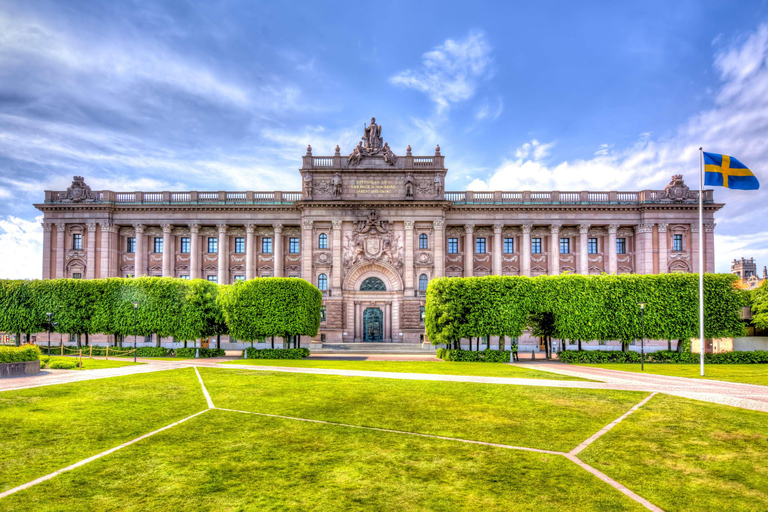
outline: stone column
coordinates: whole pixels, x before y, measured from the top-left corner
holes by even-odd
[[[646,223],[646,224],[637,225],[635,229],[638,243],[637,254],[637,264],[636,273],[641,274],[653,274],[653,242],[652,237],[653,233],[653,224]]]
[[[521,258],[521,270],[523,276],[531,276],[531,236],[532,224],[522,224],[522,230],[523,234],[522,237]]]
[[[404,233],[404,270],[405,292],[406,296],[412,296],[414,288],[414,259],[413,251],[414,221],[410,220],[405,220],[404,225],[405,232]]]
[[[246,224],[246,270],[246,274],[245,279],[250,280],[254,278],[254,255],[253,238],[255,226],[252,224]]]
[[[549,269],[549,275],[558,275],[560,272],[560,261],[559,238],[559,234],[561,225],[557,224],[552,224],[550,227],[550,246]]]
[[[442,220],[433,221],[434,239],[434,277],[444,277],[445,257],[445,252],[444,221]]]
[[[112,252],[112,242],[113,224],[106,222],[101,222],[101,250],[100,277],[105,278],[110,277],[111,260]]]
[[[387,302],[384,307],[384,329],[383,336],[385,340],[390,340],[390,342],[392,338],[391,319],[391,303]]]
[[[96,230],[96,222],[90,222],[86,224],[87,229],[86,250],[86,266],[85,279],[92,279],[96,278],[96,257],[95,253],[96,247],[96,242],[95,238]]]
[[[302,278],[311,283],[317,284],[313,282],[312,267],[313,243],[313,219],[304,219],[302,225],[303,227],[302,232],[301,247],[300,247],[302,263]]]
[[[715,273],[715,256],[714,235],[715,223],[708,223],[704,224],[705,234],[705,243],[704,247],[705,251],[705,272],[710,273]]]
[[[619,226],[614,224],[608,226],[608,257],[607,274],[616,274],[618,270],[617,265],[617,257],[616,236]]]
[[[338,293],[340,297],[342,284],[341,280],[342,272],[342,220],[332,220],[332,287],[334,296]]]
[[[196,279],[200,277],[200,247],[199,224],[195,223],[189,223],[190,235],[190,279]]]
[[[474,225],[468,224],[464,226],[465,231],[464,250],[464,277],[473,277],[474,258],[473,235]]]
[[[134,270],[134,277],[142,276],[146,274],[145,265],[144,233],[143,235],[145,225],[140,224],[134,224],[135,236]]]
[[[690,253],[691,263],[691,268],[693,273],[699,273],[699,227],[698,223],[690,224],[691,230],[691,249]]]
[[[173,277],[172,268],[172,249],[171,245],[172,237],[171,232],[172,228],[172,224],[162,224],[163,236],[163,243],[162,266],[162,275],[165,277]]]
[[[354,341],[359,342],[363,340],[362,329],[362,317],[361,305],[358,301],[354,303],[355,308],[354,323]]]
[[[218,275],[217,280],[219,284],[229,284],[229,252],[228,247],[227,224],[217,224],[218,232]]]
[[[65,247],[66,225],[65,223],[56,223],[57,231],[57,240],[56,265],[56,269],[54,277],[59,278],[65,277]]]
[[[659,247],[658,250],[659,272],[660,274],[667,273],[668,269],[668,262],[667,233],[668,223],[663,223],[658,225],[658,243]]]
[[[589,261],[588,238],[588,232],[591,224],[583,224],[585,223],[579,225],[580,240],[579,251],[579,273],[583,275],[589,275]]]
[[[283,277],[283,266],[284,258],[282,245],[283,246],[282,224],[273,224],[274,231],[273,244],[273,270],[274,277]]]
[[[502,254],[503,250],[502,243],[502,234],[503,224],[495,224],[493,227],[494,232],[493,245],[493,275],[502,275]]]
[[[42,222],[42,226],[44,230],[43,253],[43,273],[42,275],[43,279],[51,279],[51,266],[52,244],[52,234],[53,224],[49,222]]]

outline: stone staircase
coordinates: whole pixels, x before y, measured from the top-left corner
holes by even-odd
[[[311,343],[310,350],[314,355],[315,353],[356,354],[434,354],[437,348],[432,345],[427,343],[423,344],[415,343],[394,343],[372,342],[361,342],[357,343]]]

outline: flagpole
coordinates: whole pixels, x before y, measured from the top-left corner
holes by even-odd
[[[702,240],[703,231],[703,152],[700,146],[699,194],[699,226],[698,233],[699,239],[698,243],[699,277],[699,327],[700,349],[700,374],[703,378],[705,374],[704,364],[706,345],[704,335],[704,274],[703,239]]]

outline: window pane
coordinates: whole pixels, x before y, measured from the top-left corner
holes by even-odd
[[[457,254],[458,252],[458,239],[456,238],[449,238],[448,241],[448,253],[451,254]]]
[[[218,281],[218,279],[216,275],[209,275],[208,277],[207,275],[207,280],[211,282],[217,283]]]
[[[240,237],[236,237],[238,238],[235,238],[235,253],[245,253],[245,238]]]
[[[428,239],[427,235],[423,233],[419,235],[419,249],[427,249],[428,247]]]
[[[135,253],[135,238],[133,237],[129,237],[127,238],[126,251],[128,253]]]
[[[589,238],[588,241],[588,254],[597,254],[598,252],[597,238]]]
[[[319,241],[318,245],[320,249],[327,249],[327,235],[323,233],[319,235]]]
[[[682,251],[683,249],[683,239],[682,235],[676,234],[673,238],[673,250],[676,251]]]
[[[76,279],[82,279],[82,274],[80,273],[73,273],[73,278]]]
[[[423,324],[425,321],[425,306],[421,306],[420,309],[420,322]]]
[[[327,275],[325,274],[320,274],[318,277],[318,288],[321,290],[327,290]]]
[[[617,248],[617,254],[626,254],[626,239],[624,238],[619,238],[616,240]]]
[[[541,252],[541,239],[539,238],[533,238],[531,241],[531,250],[532,254],[540,254]]]
[[[82,248],[82,235],[80,234],[74,234],[73,237],[73,241],[72,248],[75,250],[81,250]]]
[[[181,238],[181,243],[180,252],[183,253],[189,253],[191,249],[190,250],[191,245],[190,238],[186,237],[182,237],[184,238]]]
[[[218,239],[214,237],[209,237],[208,240],[208,253],[217,253],[218,247]]]
[[[514,238],[505,238],[504,241],[504,254],[513,254],[514,252]]]
[[[475,242],[476,244],[476,254],[485,254],[486,252],[486,239],[484,238],[477,238]]]
[[[271,253],[272,253],[272,238],[268,237],[266,237],[262,239],[262,250],[261,252],[266,254]]]
[[[189,280],[190,278],[190,276],[188,275],[181,275],[180,278],[185,280]]]
[[[234,281],[237,282],[241,282],[245,280],[244,276],[242,275],[238,275],[234,276]]]
[[[159,237],[155,237],[154,240],[154,253],[162,253],[163,251],[163,238]]]
[[[324,322],[326,321],[326,306],[321,306],[320,314],[321,320],[319,321]]]
[[[560,254],[569,254],[570,252],[570,243],[569,245],[570,239],[568,238],[561,238],[560,241]]]
[[[422,291],[426,291],[428,284],[428,278],[425,274],[421,274],[419,278],[419,290]]]
[[[290,238],[289,241],[289,253],[294,254],[300,253],[299,252],[299,238]]]

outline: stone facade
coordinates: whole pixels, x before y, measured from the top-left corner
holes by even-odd
[[[432,156],[412,156],[410,145],[403,156],[397,156],[381,136],[381,126],[373,123],[349,156],[342,156],[337,145],[334,156],[314,156],[310,146],[302,159],[300,192],[132,192],[92,191],[79,176],[68,191],[45,191],[45,202],[35,206],[44,213],[44,278],[74,277],[91,278],[140,275],[211,279],[223,283],[273,276],[305,278],[323,290],[325,314],[318,340],[351,342],[372,339],[381,341],[419,343],[425,335],[422,320],[426,283],[435,277],[454,276],[633,273],[698,272],[698,244],[704,243],[706,272],[714,272],[714,213],[724,205],[715,203],[711,189],[704,192],[705,233],[698,231],[698,193],[687,188],[679,175],[664,189],[631,192],[537,191],[445,192],[446,166],[439,145]]]

